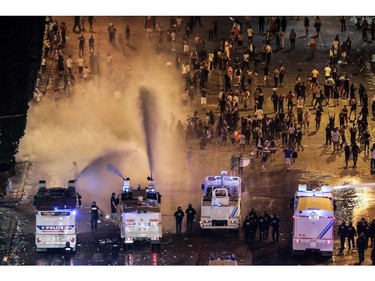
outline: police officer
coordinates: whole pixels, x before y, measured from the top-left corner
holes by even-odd
[[[192,204],[189,204],[187,209],[186,209],[185,213],[187,217],[187,229],[189,234],[192,234],[193,232],[193,224],[196,213],[195,209],[192,206]]]
[[[264,215],[265,214],[261,213],[258,219],[259,235],[259,240],[260,240],[264,239],[263,240],[267,239],[265,237],[266,223],[267,223],[264,217]]]
[[[184,216],[184,212],[183,212],[181,207],[179,205],[176,212],[175,210],[174,216],[176,221],[176,233],[177,235],[181,235],[182,219],[183,221]]]
[[[347,232],[348,246],[349,251],[351,248],[352,245],[354,249],[355,248],[354,237],[357,236],[357,232],[355,228],[352,224],[352,222],[349,222],[349,224],[347,228]]]
[[[375,246],[374,244],[371,252],[371,257],[372,265],[375,265]]]
[[[97,206],[95,201],[94,201],[91,206],[90,210],[91,214],[91,229],[92,231],[95,227],[95,230],[97,230],[97,221],[100,213],[101,216],[102,214]]]
[[[271,221],[272,218],[271,217],[268,211],[265,211],[264,215],[265,221],[266,219],[265,230],[265,239],[268,239],[269,232],[269,228]]]
[[[358,251],[359,259],[359,263],[363,262],[365,258],[364,257],[366,246],[366,240],[363,233],[361,233],[358,237],[356,241]]]
[[[366,250],[369,246],[369,241],[371,234],[371,230],[370,225],[365,219],[364,223],[364,227],[363,232],[365,239],[366,243],[365,244],[365,248]]]
[[[338,235],[340,239],[340,250],[343,250],[345,247],[345,242],[347,235],[347,228],[346,223],[344,220],[341,225],[339,227],[338,231]]]
[[[273,214],[273,217],[271,218],[271,222],[270,224],[272,228],[272,237],[273,241],[272,243],[278,242],[279,236],[279,232],[280,220],[276,214]]]
[[[72,256],[73,256],[73,248],[70,246],[70,242],[66,242],[64,249],[64,255],[63,253],[64,259],[64,265],[70,265]]]
[[[112,259],[112,264],[114,265],[118,265],[118,260],[120,248],[120,247],[117,237],[113,238],[110,247],[110,252]]]
[[[249,217],[250,216],[246,216],[246,217],[243,223],[242,229],[244,232],[245,238],[245,242],[248,243],[250,242],[251,228],[251,221]]]
[[[373,246],[375,245],[374,241],[375,233],[375,220],[374,218],[370,224],[370,245]]]

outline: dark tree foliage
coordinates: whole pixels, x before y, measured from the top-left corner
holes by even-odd
[[[28,103],[33,97],[37,76],[41,61],[46,18],[42,16],[0,16],[0,36],[1,40],[0,49],[0,136],[0,194],[4,193],[4,179],[14,174],[15,156],[17,154],[20,140],[24,136],[27,120]]]

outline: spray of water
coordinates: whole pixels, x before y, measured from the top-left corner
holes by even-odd
[[[149,163],[149,167],[151,174],[154,169],[155,157],[154,158],[153,147],[157,149],[156,144],[155,146],[156,133],[158,129],[158,123],[154,120],[158,120],[154,117],[159,116],[157,110],[157,105],[154,94],[153,96],[150,91],[144,87],[141,87],[139,93],[140,108],[143,116],[143,127],[145,135],[146,146],[148,159]]]
[[[107,170],[118,176],[123,179],[125,179],[125,178],[119,170],[110,163],[108,164],[107,165]]]
[[[175,192],[189,192],[194,187],[184,173],[186,160],[183,143],[178,145],[173,131],[178,120],[184,121],[188,113],[180,104],[180,86],[174,68],[166,65],[166,58],[158,59],[145,37],[134,49],[129,48],[126,56],[117,48],[102,42],[100,49],[102,61],[107,52],[111,53],[113,60],[113,76],[120,78],[120,84],[107,74],[106,64],[102,64],[102,72],[101,76],[94,75],[92,80],[86,84],[76,83],[74,92],[69,99],[65,98],[56,102],[52,92],[50,97],[43,97],[40,103],[31,105],[28,114],[28,120],[25,136],[21,141],[17,161],[30,161],[39,165],[38,171],[34,174],[36,183],[39,179],[54,178],[54,185],[66,186],[69,179],[72,179],[72,163],[77,162],[80,169],[78,187],[85,207],[95,200],[103,210],[110,212],[109,200],[112,192],[121,192],[123,176],[130,178],[133,186],[139,183],[144,187],[147,182],[146,177],[152,173],[159,192],[163,195],[163,206],[175,206],[181,203]],[[118,90],[121,94],[121,99],[116,99],[114,94]],[[71,53],[74,60],[78,58],[78,53]],[[171,112],[177,117],[171,121]],[[143,30],[143,17],[139,29]]]

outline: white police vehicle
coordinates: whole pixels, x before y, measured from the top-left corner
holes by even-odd
[[[36,209],[36,229],[35,240],[37,253],[49,250],[47,249],[60,248],[64,248],[68,241],[75,252],[76,249],[77,241],[77,229],[78,231],[77,218],[78,210],[81,204],[81,196],[76,191],[75,180],[69,180],[67,188],[61,187],[54,187],[46,188],[46,180],[40,180],[38,192],[34,197],[34,205]]]
[[[332,256],[334,240],[334,232],[333,228],[335,220],[334,211],[334,205],[332,192],[332,187],[326,186],[322,186],[320,190],[314,189],[308,190],[306,185],[299,185],[294,197],[294,200],[291,207],[293,208],[293,239],[292,246],[294,255],[300,255],[310,251],[316,252],[320,252],[322,256]]]
[[[238,235],[240,226],[241,196],[241,178],[237,176],[228,176],[226,171],[221,171],[220,175],[206,177],[204,183],[202,184],[203,196],[201,200],[201,209],[200,224],[201,230],[224,229],[234,230]]]

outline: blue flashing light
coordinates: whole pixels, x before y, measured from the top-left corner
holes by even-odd
[[[73,210],[72,213],[74,215],[76,215],[76,210]]]

